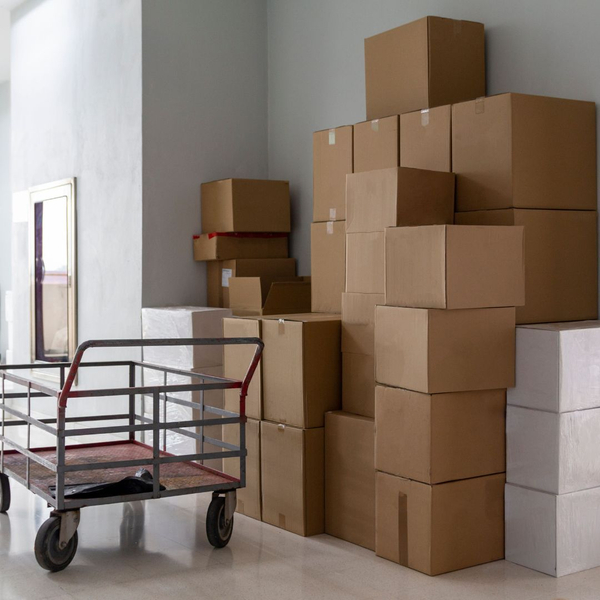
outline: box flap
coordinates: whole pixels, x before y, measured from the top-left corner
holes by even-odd
[[[271,285],[263,307],[263,315],[276,314],[280,314],[288,312],[299,313],[310,310],[311,306],[311,286],[310,277],[299,277],[292,281],[275,281]]]

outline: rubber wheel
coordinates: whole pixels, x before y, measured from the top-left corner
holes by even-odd
[[[61,517],[51,517],[43,523],[38,532],[35,541],[35,556],[38,563],[41,567],[49,571],[54,572],[60,571],[66,568],[71,562],[76,554],[78,543],[78,535],[76,531],[64,549],[59,548],[60,527]]]
[[[11,495],[9,478],[4,474],[0,474],[0,513],[5,513],[9,510],[11,502]]]
[[[230,540],[232,535],[234,521],[233,516],[227,524],[225,518],[225,498],[221,496],[212,498],[207,514],[206,525],[207,538],[210,544],[216,548],[222,548],[226,546]]]

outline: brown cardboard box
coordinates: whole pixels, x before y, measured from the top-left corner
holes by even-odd
[[[517,308],[517,324],[586,320],[598,318],[597,215],[595,211],[533,210],[509,209],[457,213],[457,222],[463,224],[494,225],[515,225],[524,226],[525,272],[525,306]]]
[[[331,412],[326,414],[325,425],[325,533],[372,550],[375,550],[375,489],[374,446],[374,423],[372,419],[341,412]]]
[[[341,328],[340,315],[313,314],[264,317],[262,324],[263,340],[265,344],[263,367],[263,419],[296,427],[309,428],[323,427],[325,412],[339,409],[341,405]]]
[[[280,279],[293,279],[296,274],[296,263],[294,258],[266,258],[248,259],[244,258],[219,261],[208,261],[207,266],[207,281],[208,305],[212,307],[229,307],[229,278],[234,277],[260,277],[265,283]]]
[[[401,115],[400,120],[400,166],[438,171],[452,172],[451,157],[451,119],[452,109],[450,105],[431,108]]]
[[[346,248],[345,221],[330,222],[324,223],[312,223],[311,228],[311,282],[312,312],[341,313],[341,296],[345,288],[345,272]]]
[[[385,234],[386,304],[394,306],[453,309],[522,306],[525,302],[523,235],[523,227],[497,227],[450,225],[438,225],[421,227],[387,228]]]
[[[455,183],[453,174],[426,170],[398,167],[354,174],[347,177],[347,233],[370,232],[381,232],[387,227],[424,225],[453,223],[454,191]]]
[[[385,272],[385,234],[381,232],[357,233],[346,234],[346,292],[368,294],[383,294],[385,290],[384,276]]]
[[[518,208],[595,210],[597,205],[596,184],[596,120],[595,103],[518,94],[502,94],[453,106],[453,169],[457,176],[457,211]]]
[[[345,220],[345,197],[346,175],[353,172],[353,126],[344,126],[333,129],[318,131],[313,134],[313,222],[319,222]]]
[[[261,424],[261,466],[263,521],[302,536],[316,535],[324,532],[324,428],[301,429],[264,421]]]
[[[354,125],[354,173],[399,166],[399,115],[363,122]]]
[[[224,377],[239,380],[243,380],[250,365],[256,348],[250,345],[225,345],[224,350],[224,362],[223,369]],[[256,337],[261,338],[261,320],[257,318],[237,318],[231,317],[223,319],[224,337]],[[246,415],[250,418],[258,420],[262,419],[262,372],[263,360],[261,360],[255,372],[248,390],[246,401]],[[226,410],[239,413],[240,390],[236,389],[224,391],[224,405]]]
[[[288,258],[288,233],[244,233],[224,232],[222,233],[211,233],[194,236],[194,260],[199,261],[222,260],[240,258]]]
[[[368,120],[459,102],[485,95],[484,26],[479,23],[429,16],[365,39],[366,107]]]
[[[237,512],[258,520],[262,519],[261,474],[260,437],[260,422],[249,418],[246,423],[246,446],[247,450],[246,465],[246,487],[237,490]],[[239,445],[239,425],[223,425],[223,440],[229,444]],[[223,463],[224,472],[236,478],[240,478],[240,458],[224,458]]]
[[[310,312],[311,306],[311,288],[310,277],[298,277],[290,281],[281,281],[265,282],[261,277],[231,277],[229,281],[230,307],[235,315],[246,316],[256,316],[277,314]]]
[[[342,353],[342,409],[346,412],[373,418],[375,413],[375,376],[374,355]]]
[[[383,473],[377,473],[376,488],[376,555],[430,575],[435,575],[502,559],[504,555],[504,493],[505,475],[499,474],[457,481],[432,486]]]
[[[289,182],[283,181],[248,179],[225,179],[201,184],[201,201],[202,233],[225,232],[290,232],[290,211]]]
[[[377,386],[375,394],[376,456],[376,470],[426,483],[433,484],[505,472],[505,422],[506,390],[491,390],[436,394],[425,394],[397,388]]]
[[[385,294],[363,294],[343,293],[342,298],[342,352],[347,353],[374,355],[374,332],[375,306],[385,304]]]
[[[375,350],[376,380],[380,383],[426,393],[435,393],[506,388],[514,386],[515,360],[515,308],[498,308],[455,310],[421,309],[383,306],[377,306],[375,314]]]

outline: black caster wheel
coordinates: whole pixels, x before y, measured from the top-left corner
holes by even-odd
[[[9,510],[11,502],[11,497],[10,484],[8,476],[4,474],[0,474],[0,513],[5,513]]]
[[[218,548],[222,548],[226,546],[230,540],[232,535],[234,520],[233,515],[228,522],[225,516],[225,498],[221,496],[213,498],[208,509],[206,521],[206,530],[208,540],[213,547]]]
[[[52,572],[57,572],[66,568],[71,562],[76,554],[78,543],[78,536],[76,531],[63,550],[59,546],[61,517],[52,516],[43,523],[38,532],[35,541],[35,556],[38,563],[42,568]]]

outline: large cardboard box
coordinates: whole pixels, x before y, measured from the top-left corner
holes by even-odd
[[[375,551],[375,486],[376,476],[374,464],[374,423],[372,419],[341,412],[331,412],[326,414],[325,425],[325,532],[334,536]]]
[[[451,143],[451,106],[447,105],[430,109],[426,109],[400,115],[400,166],[405,167],[452,172]]]
[[[365,171],[395,167],[400,165],[399,154],[399,115],[395,115],[387,117],[354,124],[354,173]]]
[[[340,315],[313,314],[264,317],[262,324],[262,332],[265,345],[263,367],[263,419],[302,428],[324,427],[324,412],[341,408],[341,332]]]
[[[288,233],[250,233],[216,232],[194,236],[194,260],[199,261],[222,260],[240,258],[288,258]]]
[[[286,280],[293,279],[296,274],[296,262],[294,258],[243,258],[220,261],[208,261],[207,266],[207,296],[209,306],[217,306],[229,307],[229,278],[234,277],[260,277],[266,286],[276,280]]]
[[[342,298],[342,352],[347,353],[374,355],[374,334],[375,306],[385,304],[385,294],[363,294],[343,293]]]
[[[374,355],[342,353],[342,409],[346,412],[373,418],[375,413],[375,378]]]
[[[485,95],[484,25],[479,23],[429,16],[365,39],[366,107],[369,120],[462,101]]]
[[[600,488],[594,488],[562,495],[556,495],[506,484],[506,560],[553,576],[558,577],[600,566],[600,527],[596,526],[600,519]]]
[[[376,463],[377,470],[425,483],[434,484],[505,472],[505,418],[506,396],[505,390],[492,390],[436,394],[424,394],[403,389],[377,386],[375,395]]]
[[[375,314],[375,353],[376,379],[379,383],[426,393],[435,393],[507,388],[514,386],[515,354],[515,308],[498,308],[455,310],[419,309],[383,306],[377,306]]]
[[[366,294],[383,294],[385,290],[385,234],[382,232],[350,233],[346,235],[346,292]]]
[[[510,93],[458,104],[453,107],[452,129],[453,141],[453,170],[457,175],[457,211],[517,208],[595,210],[597,205],[596,184],[596,120],[595,103]]]
[[[285,181],[244,179],[225,179],[201,184],[201,203],[202,233],[225,232],[290,232],[290,209],[289,182]]]
[[[312,223],[311,228],[311,283],[312,305],[312,312],[341,313],[341,296],[345,288],[346,238],[345,231],[346,221],[330,221],[326,223]]]
[[[387,227],[424,225],[454,223],[454,174],[398,167],[354,174],[347,177],[347,233],[381,232]]]
[[[263,521],[302,536],[316,535],[324,532],[324,428],[308,429],[301,429],[264,421],[261,424],[261,466]]]
[[[435,226],[387,228],[385,232],[385,292],[387,305],[411,307],[454,309],[520,306],[525,303],[523,227],[497,227],[450,225]]]
[[[435,575],[497,560],[504,558],[504,474],[498,474],[434,485],[429,485],[378,472],[376,486],[376,555],[430,575]]]
[[[595,211],[535,210],[508,209],[456,213],[456,223],[461,224],[494,225],[524,225],[525,273],[525,306],[517,308],[517,323],[539,323],[596,319],[598,315],[597,215]]]
[[[320,222],[344,220],[346,215],[345,200],[346,175],[353,172],[353,126],[345,126],[337,128],[314,132],[313,137],[313,222]]]

